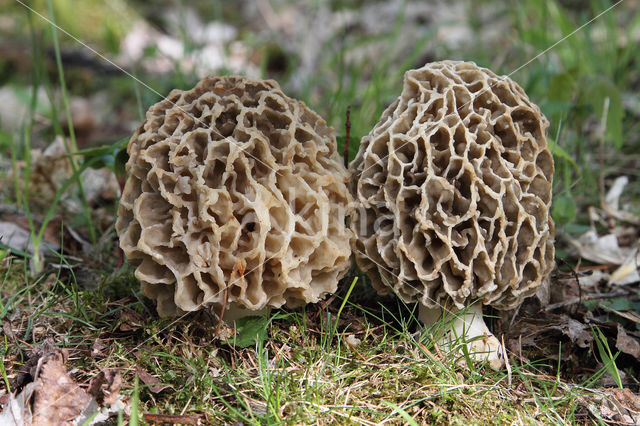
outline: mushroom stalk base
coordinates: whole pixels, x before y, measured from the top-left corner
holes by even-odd
[[[418,319],[428,328],[432,326],[442,319],[447,327],[438,342],[441,347],[447,349],[463,344],[467,345],[468,352],[474,361],[487,361],[491,368],[500,370],[504,365],[502,346],[498,340],[489,330],[484,322],[481,304],[477,303],[462,310],[449,311],[443,316],[442,308],[428,308],[420,303]]]

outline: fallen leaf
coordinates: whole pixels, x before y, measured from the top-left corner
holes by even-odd
[[[113,370],[102,371],[91,380],[88,390],[89,394],[95,399],[98,405],[102,406],[105,404],[115,404],[117,401],[122,384],[122,378],[119,373]]]
[[[11,386],[14,391],[19,392],[24,387],[35,380],[36,368],[41,357],[48,353],[52,352],[56,350],[54,340],[50,338],[46,338],[40,346],[36,346],[30,351],[29,356],[26,361],[17,373],[15,380],[12,386]]]
[[[629,388],[618,389],[617,388],[603,390],[606,397],[602,398],[602,403],[599,409],[599,414],[603,420],[619,424],[635,425],[640,424],[640,397],[632,392]]]
[[[17,254],[26,253],[33,253],[33,246],[29,232],[15,223],[2,221],[4,222],[0,222],[0,243],[17,251]],[[58,245],[43,241],[41,244],[44,250],[55,251],[60,250]]]
[[[105,351],[107,347],[102,341],[102,340],[96,338],[92,346],[91,354],[90,354],[92,358],[96,359],[100,358],[104,358],[106,356]]]
[[[560,331],[564,334],[569,337],[571,341],[581,348],[587,348],[593,340],[593,337],[587,326],[567,316],[563,316],[565,320],[563,324],[549,327]]]
[[[595,270],[589,271],[589,274],[583,274],[585,273],[579,275],[579,279],[580,287],[584,289],[588,288],[592,288],[599,284],[602,280],[607,280],[611,277],[609,274],[601,270]]]
[[[142,381],[149,389],[153,393],[159,393],[166,389],[172,387],[169,385],[164,385],[157,377],[153,376],[140,367],[136,366],[136,371],[139,377]]]
[[[142,326],[140,324],[144,321],[144,317],[137,312],[129,308],[124,308],[120,314],[120,320],[121,322],[119,328],[123,331],[133,331],[138,329]]]
[[[617,335],[616,348],[625,353],[631,355],[640,361],[640,341],[637,339],[627,334],[625,329],[620,323],[617,326],[618,333]]]
[[[625,186],[628,184],[629,180],[628,176],[620,176],[615,179],[613,184],[607,193],[602,203],[602,208],[607,215],[613,218],[623,221],[633,223],[637,225],[639,218],[635,215],[628,211],[620,208],[620,198],[624,191]]]
[[[31,415],[27,408],[28,400],[32,394],[32,389],[24,389],[24,391],[15,396],[9,395],[8,401],[2,404],[4,409],[0,413],[0,424],[10,426],[22,426],[28,424],[31,420]]]
[[[68,374],[65,366],[66,358],[62,352],[58,350],[41,358],[38,365],[37,378],[34,383],[33,410],[32,425],[58,425],[72,421],[80,415],[91,400],[90,396],[75,383]]]
[[[591,229],[582,235],[577,239],[571,239],[570,242],[578,251],[579,255],[583,258],[599,264],[621,265],[634,251],[629,248],[621,248],[618,243],[617,236],[613,234],[608,234],[600,237],[595,230]]]
[[[46,339],[41,346],[33,350],[32,355],[25,364],[28,374],[21,371],[23,376],[22,381],[33,380],[22,387],[19,393],[9,395],[8,401],[0,415],[0,425],[29,425],[33,426],[79,424],[93,425],[107,421],[111,415],[126,408],[119,393],[121,382],[120,376],[114,372],[100,373],[92,382],[90,389],[95,396],[94,397],[85,391],[69,376],[66,366],[67,357],[65,353],[54,346],[52,339]]]
[[[14,343],[16,340],[15,334],[14,334],[12,325],[8,318],[4,318],[3,321],[3,330],[7,338],[8,342]]]
[[[26,252],[30,239],[29,232],[15,224],[10,222],[0,222],[0,243],[1,243],[13,249]]]
[[[609,279],[609,285],[625,285],[634,283],[640,281],[640,274],[637,269],[640,265],[640,257],[637,249],[635,249],[622,263],[611,275]]]

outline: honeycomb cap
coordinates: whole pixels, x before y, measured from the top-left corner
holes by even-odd
[[[212,306],[222,306],[226,296],[228,308],[260,310],[266,307],[294,306],[316,301],[336,289],[338,281],[349,267],[353,234],[344,222],[352,199],[347,186],[348,173],[337,153],[335,137],[326,122],[302,103],[285,96],[275,81],[253,81],[238,77],[210,77],[201,81],[190,91],[171,91],[168,97],[150,108],[143,123],[128,142],[128,175],[118,212],[116,227],[121,246],[142,285],[143,294],[156,301],[159,315],[168,316]]]
[[[402,95],[386,109],[370,134],[362,139],[357,156],[350,166],[353,175],[356,210],[351,223],[358,240],[354,247],[357,263],[370,277],[375,288],[381,293],[395,292],[407,302],[420,302],[428,307],[436,307],[452,301],[459,309],[477,299],[500,309],[512,309],[524,298],[533,294],[554,266],[554,226],[549,214],[552,193],[553,159],[546,142],[547,121],[539,109],[515,82],[469,62],[442,61],[405,73]]]

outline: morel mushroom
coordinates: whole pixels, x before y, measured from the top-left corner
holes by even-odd
[[[399,98],[385,110],[380,120],[368,136],[363,138],[357,156],[350,166],[355,182],[356,213],[351,222],[358,238],[355,248],[357,264],[368,274],[378,293],[394,292],[407,302],[420,302],[420,320],[430,325],[455,306],[450,340],[456,335],[475,340],[470,344],[476,359],[487,359],[495,369],[502,365],[500,344],[484,324],[481,305],[490,305],[498,309],[511,309],[533,294],[554,265],[553,226],[549,213],[552,194],[553,159],[546,142],[547,120],[515,82],[469,62],[444,61],[430,64],[405,74],[403,91]]]
[[[300,102],[285,96],[275,81],[253,81],[238,77],[224,78],[203,79],[190,91],[171,91],[168,97],[150,108],[143,123],[128,143],[128,176],[118,212],[117,230],[121,246],[142,285],[143,293],[157,302],[158,314],[167,316],[208,307],[256,311],[268,307],[293,306],[316,301],[336,289],[338,281],[348,268],[353,235],[344,222],[352,199],[347,186],[348,174],[337,151],[335,138],[324,120]]]

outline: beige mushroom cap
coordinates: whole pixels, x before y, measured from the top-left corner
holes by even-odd
[[[220,307],[227,296],[227,307],[260,310],[266,307],[294,306],[317,301],[327,293],[335,291],[338,281],[348,268],[353,234],[344,223],[352,198],[347,187],[348,174],[337,151],[335,137],[326,122],[302,103],[285,96],[275,81],[253,81],[237,77],[225,78],[217,77],[201,80],[193,90],[171,92],[168,97],[150,108],[143,123],[131,138],[128,147],[127,179],[119,209],[116,227],[121,246],[142,285],[143,293],[156,301],[159,315],[166,316],[208,307]]]
[[[405,73],[403,92],[399,98],[387,108],[370,134],[363,138],[356,158],[349,167],[355,178],[354,191],[357,214],[352,218],[352,227],[358,238],[355,248],[357,263],[370,277],[375,288],[381,293],[395,292],[407,302],[418,301],[428,307],[440,306],[451,300],[459,309],[477,299],[500,309],[514,308],[524,298],[535,293],[536,289],[549,274],[554,264],[553,223],[549,213],[552,195],[553,159],[546,142],[547,120],[515,82],[469,62],[442,61]]]

